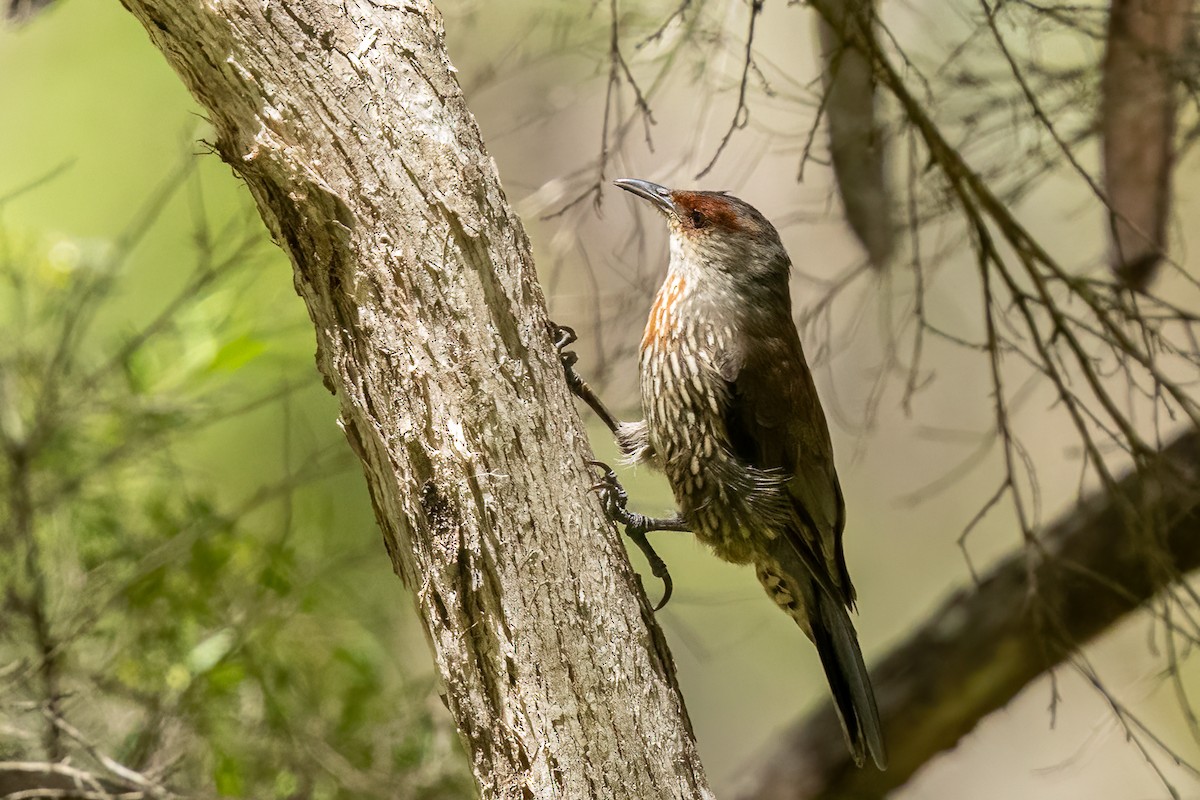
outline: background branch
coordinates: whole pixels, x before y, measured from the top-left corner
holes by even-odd
[[[756,776],[756,784],[739,796],[744,800],[808,800],[812,798],[880,798],[905,783],[914,772],[940,752],[951,748],[987,714],[1002,707],[1043,672],[1073,658],[1076,650],[1200,564],[1200,432],[1190,431],[1166,447],[1152,472],[1133,472],[1120,480],[1114,492],[1098,492],[1053,525],[1038,541],[1041,558],[1031,573],[1026,549],[1016,552],[982,577],[977,586],[958,591],[871,671],[892,759],[887,773],[856,769],[842,746],[834,709],[827,704],[784,735],[778,749]],[[1151,547],[1128,524],[1126,503],[1138,508],[1145,517],[1165,520],[1165,537]]]

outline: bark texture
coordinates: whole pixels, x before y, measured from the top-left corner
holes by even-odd
[[[891,758],[888,772],[856,769],[842,745],[839,726],[832,706],[828,704],[784,735],[779,749],[756,775],[754,785],[738,796],[745,800],[878,799],[905,783],[920,766],[954,745],[986,715],[1003,706],[1031,681],[1066,658],[1073,649],[1106,630],[1182,574],[1200,567],[1200,432],[1192,431],[1181,436],[1162,453],[1160,470],[1124,477],[1116,494],[1096,494],[1050,528],[1043,538],[1043,556],[1032,569],[1038,602],[1032,602],[1029,556],[1024,550],[1003,561],[972,588],[958,591],[871,671]],[[1130,507],[1144,520],[1162,521],[1162,541],[1148,542],[1140,524],[1130,531]]]
[[[614,530],[589,494],[588,447],[550,342],[527,237],[506,201],[445,51],[441,18],[430,2],[389,0],[299,3],[252,0],[123,0],[205,109],[217,131],[216,149],[248,185],[271,232],[293,260],[295,283],[316,327],[318,367],[341,403],[341,425],[362,460],[384,540],[396,570],[413,593],[484,798],[696,798],[709,796],[668,652]]]

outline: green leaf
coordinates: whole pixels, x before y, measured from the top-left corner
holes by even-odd
[[[222,345],[212,359],[208,367],[209,372],[219,372],[230,373],[238,370],[266,351],[266,344],[261,340],[249,335],[242,335]]]

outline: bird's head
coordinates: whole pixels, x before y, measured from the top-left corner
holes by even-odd
[[[717,270],[738,280],[772,280],[782,276],[785,282],[790,262],[776,229],[759,211],[747,203],[724,192],[673,190],[645,180],[621,178],[614,181],[615,185],[648,201],[666,217],[671,237],[671,255],[673,264],[680,259],[699,271]]]

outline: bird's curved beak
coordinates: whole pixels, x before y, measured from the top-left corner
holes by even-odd
[[[666,187],[641,179],[621,178],[613,181],[614,185],[635,195],[647,200],[661,210],[668,213],[676,213],[675,205],[671,197],[672,191]]]

